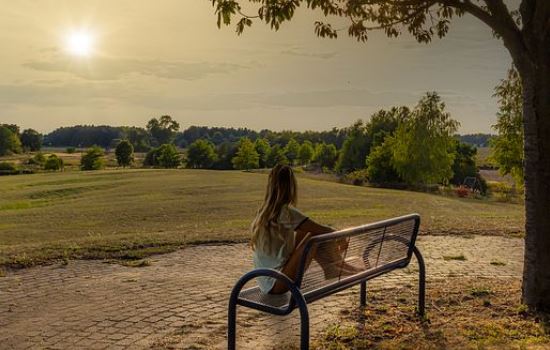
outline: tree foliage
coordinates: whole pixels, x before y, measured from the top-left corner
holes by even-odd
[[[157,162],[159,166],[167,169],[172,168],[177,168],[181,163],[181,157],[175,145],[171,144],[164,144],[157,148]]]
[[[216,150],[213,144],[209,141],[202,139],[198,139],[189,146],[187,150],[187,167],[194,168],[209,168],[213,165],[217,158]]]
[[[93,146],[88,148],[85,153],[81,156],[81,160],[80,165],[81,170],[99,170],[104,168],[104,151],[102,147],[97,146]]]
[[[403,106],[399,107],[393,107],[388,110],[380,110],[373,114],[365,127],[366,128],[366,132],[372,140],[372,147],[382,145],[387,136],[392,136],[401,122],[405,121],[410,116],[410,108]]]
[[[453,135],[456,131],[459,124],[446,112],[444,104],[436,93],[427,93],[415,108],[410,117],[398,126],[393,139],[393,165],[398,174],[409,184],[444,183],[452,177],[452,166],[454,159],[454,140]]]
[[[305,140],[300,147],[299,152],[299,159],[301,164],[304,165],[308,165],[311,161],[313,158],[314,152],[314,148],[312,143],[308,140]]]
[[[285,146],[284,151],[286,157],[291,165],[294,165],[299,157],[300,145],[294,138],[291,138]]]
[[[57,171],[62,170],[64,166],[64,162],[63,159],[54,154],[50,154],[46,159],[44,163],[44,170],[53,171]],[[91,170],[93,169],[88,169]]]
[[[0,125],[0,156],[8,155],[12,153],[21,153],[21,143],[17,134],[7,125]]]
[[[466,178],[475,178],[477,183],[474,189],[479,190],[482,194],[486,194],[487,190],[487,183],[480,174],[476,162],[477,149],[472,145],[461,142],[457,140],[455,143],[455,158],[452,166],[453,176],[449,182],[453,184],[459,186],[464,184]]]
[[[343,173],[350,172],[361,169],[365,167],[365,160],[370,151],[371,144],[371,140],[367,132],[363,121],[359,120],[352,125],[349,130],[341,150],[336,166],[336,170]]]
[[[322,168],[327,168],[332,169],[335,165],[338,158],[338,151],[335,146],[336,145],[330,144],[321,143],[316,145],[313,160],[313,162]]]
[[[20,139],[23,149],[33,152],[38,151],[42,148],[43,136],[35,130],[31,129],[25,129],[21,134]]]
[[[259,167],[259,155],[255,148],[254,142],[245,137],[240,140],[236,156],[232,159],[232,163],[235,169],[246,170],[254,169]]]
[[[259,156],[259,168],[263,168],[267,167],[267,164],[269,155],[271,148],[269,143],[267,139],[263,138],[257,138],[254,144],[255,148],[255,149]]]
[[[267,166],[269,167],[273,167],[278,164],[288,165],[289,163],[284,151],[280,145],[278,144],[274,144],[271,148],[267,161]]]
[[[507,78],[503,80],[495,89],[495,96],[498,97],[499,110],[497,114],[497,123],[492,127],[499,133],[490,142],[492,149],[491,159],[498,167],[502,175],[511,174],[517,184],[521,186],[524,180],[523,166],[524,152],[523,104],[522,101],[522,86],[520,77],[515,69],[509,70]]]
[[[134,153],[134,149],[131,143],[127,140],[121,140],[116,147],[115,151],[115,155],[117,160],[118,165],[124,167],[130,166],[131,164],[134,160],[133,153]]]
[[[146,127],[151,136],[158,146],[159,145],[171,143],[175,139],[176,133],[179,129],[180,125],[168,115],[164,115],[159,118],[153,118],[148,122]]]
[[[393,144],[394,140],[392,137],[388,137],[382,142],[384,143],[374,146],[366,160],[367,168],[367,175],[369,182],[377,184],[394,184],[401,183],[404,181],[393,166]]]

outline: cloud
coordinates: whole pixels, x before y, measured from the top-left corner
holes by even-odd
[[[79,60],[73,59],[59,55],[52,55],[49,59],[31,61],[23,64],[24,67],[38,71],[51,72],[60,72],[72,74],[80,78],[88,80],[117,80],[135,74],[167,79],[187,80],[189,81],[201,79],[213,74],[225,74],[248,68],[249,67],[241,64],[228,63],[170,61],[162,60],[139,59],[104,57],[93,57],[87,60]]]

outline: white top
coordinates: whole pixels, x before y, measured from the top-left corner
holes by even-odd
[[[284,205],[281,210],[279,217],[276,223],[272,223],[270,230],[279,230],[279,234],[286,240],[279,249],[276,255],[261,250],[262,245],[261,242],[262,236],[261,234],[254,250],[253,259],[255,268],[269,268],[279,270],[284,266],[293,251],[295,247],[295,230],[304,222],[309,218],[292,206]],[[275,279],[263,276],[256,278],[261,291],[267,293],[272,289],[276,281]]]

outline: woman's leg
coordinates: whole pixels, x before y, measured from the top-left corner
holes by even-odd
[[[294,281],[296,279],[299,266],[301,262],[305,247],[307,242],[312,235],[308,232],[307,234],[298,236],[298,234],[296,238],[297,245],[289,258],[287,262],[281,271],[284,274]],[[269,293],[274,294],[282,294],[289,290],[287,288],[282,282],[277,281]],[[311,261],[315,253],[316,252],[310,252],[306,265],[306,269]]]

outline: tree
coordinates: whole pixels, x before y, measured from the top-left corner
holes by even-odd
[[[510,54],[521,79],[523,87],[524,159],[526,226],[523,290],[523,301],[532,308],[550,312],[550,244],[550,195],[550,141],[550,98],[550,37],[548,29],[550,18],[550,2],[546,0],[520,0],[518,10],[509,10],[505,0],[360,0],[326,0],[322,1],[304,0],[251,0],[245,1],[258,5],[257,15],[247,16],[238,0],[213,0],[218,26],[231,24],[232,17],[239,16],[236,27],[239,35],[247,27],[251,26],[255,17],[270,25],[272,29],[278,30],[282,23],[292,19],[298,6],[305,4],[308,8],[322,12],[329,18],[339,17],[350,19],[347,34],[365,43],[371,30],[383,30],[388,37],[397,37],[404,31],[411,33],[418,42],[429,43],[434,36],[444,37],[449,29],[451,19],[469,13],[489,27],[502,42]],[[318,21],[315,25],[315,33],[320,37],[337,38],[340,31],[329,23]]]
[[[81,170],[101,170],[104,166],[104,151],[101,147],[97,146],[93,146],[88,148],[85,153],[81,157],[81,164],[80,166]]]
[[[284,152],[286,157],[291,165],[294,165],[299,156],[300,146],[300,144],[293,138],[291,138],[286,145],[284,149]]]
[[[314,151],[313,145],[310,140],[305,140],[300,147],[299,152],[299,159],[302,165],[308,165],[311,161],[313,157]]]
[[[122,127],[121,138],[127,140],[131,143],[133,147],[135,152],[146,152],[151,149],[150,142],[150,138],[148,133],[146,129],[135,127]]]
[[[158,145],[171,143],[180,127],[180,125],[168,115],[164,115],[159,118],[153,118],[148,122],[146,127],[151,136],[156,142]]]
[[[237,145],[232,142],[224,142],[217,147],[216,148],[216,160],[212,167],[213,169],[224,170],[229,170],[233,169],[233,165],[232,160],[236,155],[237,151]]]
[[[402,106],[404,107],[393,107],[389,110],[381,110],[373,114],[368,122],[365,126],[366,132],[372,141],[372,147],[384,144],[385,136],[392,136],[401,122],[407,119],[410,115],[410,111],[408,107]]]
[[[289,162],[286,156],[284,151],[279,144],[276,144],[271,147],[267,161],[267,166],[271,168],[272,167],[276,166],[278,164],[288,165]]]
[[[117,160],[118,165],[124,167],[129,166],[134,160],[133,156],[134,150],[133,145],[127,140],[121,140],[116,147],[115,151],[115,155]]]
[[[198,139],[189,146],[187,150],[187,167],[194,168],[210,168],[214,163],[216,161],[217,157],[214,145],[209,141],[202,139]]]
[[[511,174],[518,185],[522,187],[524,178],[523,165],[524,153],[523,155],[524,146],[523,142],[524,134],[522,112],[522,88],[519,76],[515,69],[511,69],[508,73],[508,77],[499,84],[495,90],[495,94],[498,98],[499,108],[497,124],[492,127],[498,131],[498,135],[491,140],[490,143],[492,149],[491,160],[498,165],[500,173],[504,175]]]
[[[64,164],[63,159],[54,154],[52,154],[45,160],[44,165],[44,170],[57,171],[62,170],[64,166]]]
[[[267,166],[267,162],[271,148],[268,141],[264,138],[257,138],[254,145],[255,149],[259,156],[259,167],[262,168],[266,168]]]
[[[459,123],[452,119],[449,114],[445,112],[445,105],[436,93],[427,93],[425,97],[421,99],[409,118],[400,124],[392,138],[393,152],[392,164],[401,178],[410,184],[445,183],[452,177],[452,166],[454,159],[454,140],[453,135],[457,129]]]
[[[367,175],[369,182],[379,184],[394,184],[403,182],[403,180],[396,171],[393,165],[393,138],[388,136],[383,143],[373,148],[366,160],[367,168]]]
[[[39,133],[36,131],[32,129],[28,129],[24,130],[20,137],[21,142],[23,149],[28,150],[32,152],[38,151],[41,149],[43,140],[43,136]]]
[[[0,156],[7,155],[13,153],[19,153],[21,150],[21,143],[16,133],[14,133],[8,126],[0,125]]]
[[[158,165],[164,168],[177,168],[181,163],[181,157],[174,144],[162,144],[157,150],[157,161]]]
[[[464,180],[468,177],[473,177],[477,179],[478,185],[477,189],[479,189],[482,194],[485,194],[487,189],[487,184],[480,174],[476,162],[477,149],[473,146],[456,140],[455,143],[455,158],[452,166],[453,176],[449,182],[457,186],[464,184]]]
[[[233,166],[237,169],[243,170],[247,170],[254,169],[259,167],[259,155],[255,148],[254,144],[249,138],[243,137],[239,142],[238,150],[236,156],[232,160]]]
[[[313,160],[313,162],[317,164],[322,168],[333,169],[335,165],[338,158],[338,152],[334,144],[321,143],[316,145]]]
[[[371,141],[366,131],[363,121],[359,120],[349,128],[348,135],[342,147],[336,166],[336,170],[343,173],[351,172],[365,167],[365,160],[370,151]]]

